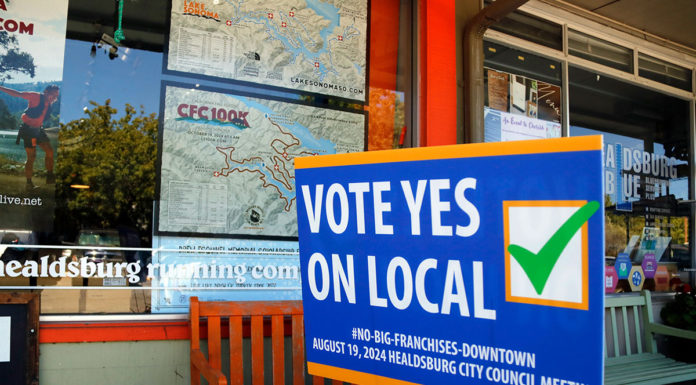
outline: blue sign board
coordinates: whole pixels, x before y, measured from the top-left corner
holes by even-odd
[[[354,383],[407,384],[515,383],[525,385],[571,383],[600,384],[603,379],[604,234],[601,136],[480,144],[296,158],[297,204],[307,360],[309,373]]]

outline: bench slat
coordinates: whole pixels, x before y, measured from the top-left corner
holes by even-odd
[[[633,311],[633,315],[634,321],[637,350],[638,355],[639,354],[643,353],[642,340],[640,331],[639,312],[638,306],[635,305],[632,307]]]
[[[620,366],[615,366],[608,370],[607,378],[620,375],[635,375],[642,372],[651,372],[655,370],[665,370],[669,368],[676,368],[684,366],[689,364],[664,358],[659,359],[647,362],[635,363],[630,365]]]
[[[626,308],[625,306],[621,308],[622,314],[622,319],[624,334],[625,346],[627,355],[632,355],[631,349],[630,334],[628,324],[628,320]]]
[[[677,382],[696,378],[696,367],[682,363],[680,366],[668,366],[661,368],[653,368],[652,370],[636,371],[632,373],[606,378],[605,379],[605,383],[625,384],[634,384],[643,383],[647,384],[654,383],[660,383],[660,384]]]
[[[264,365],[263,338],[263,316],[259,315],[251,315],[251,347],[252,385],[264,385],[264,370],[263,363]]]
[[[272,335],[272,351],[273,373],[273,385],[281,385],[285,383],[284,378],[285,371],[284,362],[284,317],[281,315],[275,315],[271,317]]]
[[[293,355],[292,359],[293,363],[293,385],[300,385],[304,384],[304,375],[305,371],[304,356],[304,338],[303,315],[292,315],[292,349]]]
[[[243,354],[243,345],[242,316],[231,316],[229,319],[229,334],[230,368],[230,385],[243,385],[244,381]]]
[[[627,363],[644,361],[648,361],[656,359],[656,357],[662,356],[658,354],[646,353],[639,354],[630,356],[625,356],[613,357],[605,360],[605,367],[609,367],[617,365],[623,365]]]
[[[608,354],[607,345],[608,345],[606,339],[606,335],[604,336],[603,347],[603,355],[605,360],[609,358]],[[606,331],[605,332],[606,334]]]
[[[645,373],[661,372],[667,372],[668,370],[679,369],[685,366],[685,363],[672,362],[670,363],[653,363],[649,365],[641,366],[634,366],[629,369],[631,370],[619,367],[615,367],[611,369],[607,369],[607,373],[603,377],[607,379],[622,378],[643,377]]]
[[[643,314],[644,336],[646,343],[646,348],[648,352],[653,353],[658,353],[657,348],[657,343],[653,335],[650,330],[650,325],[654,324],[653,317],[651,297],[650,291],[646,290],[642,292],[642,295],[645,299],[646,304],[643,308]]]
[[[644,297],[640,295],[637,295],[625,293],[605,297],[605,307],[607,308],[611,307],[634,306],[644,306],[646,302]]]
[[[674,383],[696,379],[696,370],[687,370],[681,371],[677,373],[671,373],[667,376],[663,373],[656,375],[650,376],[650,378],[646,378],[634,381],[631,385],[648,385],[657,384]]]
[[[618,332],[616,316],[615,308],[610,308],[611,321],[612,331],[613,340],[614,352],[614,356],[617,357],[620,355],[619,347]]]
[[[692,371],[696,374],[695,368],[690,368],[675,364],[670,366],[652,366],[642,369],[635,369],[632,371],[625,371],[618,373],[612,373],[604,377],[606,381],[622,380],[630,382],[641,380],[646,378],[654,373],[658,373],[660,377],[667,377],[672,374],[676,373],[677,370],[685,369],[688,371]]]
[[[266,316],[279,315],[283,315],[302,314],[303,310],[301,301],[240,301],[236,302],[214,301],[204,301],[200,303],[199,317],[212,316],[220,316],[262,314]]]
[[[201,373],[197,366],[194,363],[194,352],[200,351],[200,342],[199,313],[199,304],[197,296],[190,299],[190,308],[189,312],[190,320],[190,338],[191,362],[190,369],[191,385],[200,385],[200,379]]]
[[[208,361],[213,368],[219,370],[221,369],[221,338],[220,321],[220,317],[210,316],[208,319]]]

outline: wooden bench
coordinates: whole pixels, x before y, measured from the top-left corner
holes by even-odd
[[[270,334],[271,340],[271,357],[272,367],[270,371],[274,385],[285,384],[285,374],[291,371],[285,369],[285,338],[291,336],[292,366],[291,372],[293,385],[305,384],[305,370],[303,310],[301,301],[245,301],[241,302],[213,301],[199,301],[197,297],[191,297],[190,302],[190,335],[191,385],[199,385],[201,375],[211,384],[221,385],[229,383],[222,371],[222,361],[221,346],[224,335],[229,334],[229,362],[230,384],[240,385],[244,383],[244,370],[250,370],[252,385],[264,385],[264,336]],[[244,335],[250,335],[251,353],[251,368],[244,368],[243,345]],[[201,349],[201,333],[207,327],[207,359]],[[313,376],[313,384],[324,384],[324,378]],[[227,333],[221,333],[224,325],[227,325]]]
[[[665,384],[696,379],[696,364],[689,364],[677,361],[658,353],[655,335],[659,334],[696,340],[696,331],[688,331],[671,327],[654,322],[650,292],[644,290],[640,296],[626,296],[606,297],[605,306],[605,323],[607,327],[605,345],[605,384]]]
[[[274,385],[285,384],[285,375],[290,371],[285,369],[285,338],[290,335],[292,352],[292,384],[297,385],[305,383],[305,371],[303,313],[301,301],[200,302],[197,297],[192,297],[190,302],[191,364],[191,385],[199,385],[201,374],[211,384],[229,384],[223,373],[221,347],[223,336],[229,334],[229,361],[230,384],[240,385],[244,383],[244,370],[250,370],[252,385],[264,385],[264,336],[270,334],[271,342],[272,379]],[[654,322],[650,292],[645,290],[640,296],[627,296],[607,297],[605,303],[607,335],[605,343],[605,384],[665,384],[696,379],[696,365],[679,362],[658,353],[655,335],[659,334],[696,340],[696,332],[677,329]],[[242,342],[245,334],[250,336],[251,352],[251,368],[244,368]],[[201,332],[207,326],[208,351],[207,359],[201,349]],[[314,377],[313,384],[324,384],[324,378]],[[225,324],[227,333],[222,333]]]

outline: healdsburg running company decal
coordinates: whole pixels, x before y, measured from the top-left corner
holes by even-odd
[[[603,377],[603,317],[604,241],[602,155],[602,137],[584,137],[438,147],[296,158],[295,162],[302,285],[308,372],[353,383],[420,384],[502,383],[507,384],[599,384]]]

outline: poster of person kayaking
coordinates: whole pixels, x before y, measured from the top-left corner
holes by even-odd
[[[60,91],[62,80],[67,14],[67,0],[34,0],[30,1],[0,0],[0,101],[0,228],[13,229],[45,230],[52,227],[56,178],[54,174],[59,123]]]

